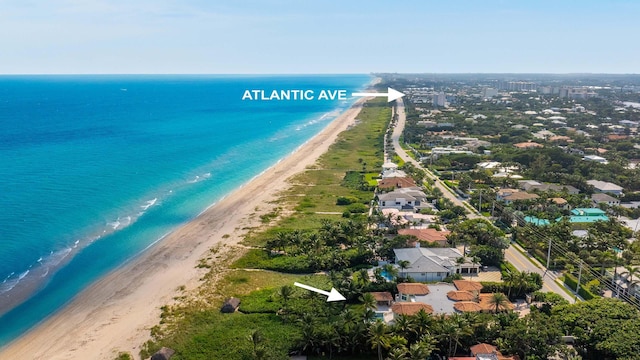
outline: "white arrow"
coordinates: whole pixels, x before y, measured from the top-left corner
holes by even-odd
[[[398,99],[406,95],[389,87],[387,93],[352,93],[352,96],[363,97],[388,97],[388,102]]]
[[[334,288],[332,288],[330,292],[325,291],[306,285],[295,282],[294,281],[294,285],[298,287],[318,293],[323,295],[328,296],[327,301],[328,302],[339,301],[343,301],[347,299],[342,295]]]

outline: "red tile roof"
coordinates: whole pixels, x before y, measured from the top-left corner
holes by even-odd
[[[471,352],[474,356],[478,354],[485,354],[498,353],[497,349],[498,348],[494,346],[486,343],[481,343],[470,347]]]
[[[430,293],[428,286],[424,284],[418,283],[401,283],[397,285],[397,287],[399,293],[410,295],[426,295]]]
[[[471,301],[475,299],[475,294],[469,291],[448,291],[447,296],[450,300],[457,301]]]
[[[396,314],[410,315],[414,315],[423,310],[429,314],[433,313],[433,309],[432,306],[424,303],[416,302],[397,302],[391,306],[391,310]]]
[[[457,289],[463,291],[480,291],[483,287],[481,283],[467,280],[453,280],[454,284]]]
[[[411,235],[416,236],[419,240],[423,241],[432,242],[446,242],[447,238],[445,237],[450,234],[450,231],[439,231],[435,229],[431,228],[427,228],[425,229],[399,229],[398,232],[399,235]]]
[[[402,188],[413,187],[417,186],[415,182],[412,178],[406,177],[396,177],[394,178],[388,178],[382,179],[378,181],[378,188]]]
[[[483,310],[482,306],[479,304],[475,302],[469,301],[461,301],[454,303],[454,305],[453,306],[455,310],[462,312],[479,312]]]
[[[377,302],[393,301],[393,295],[389,292],[373,292],[369,293],[372,294]]]

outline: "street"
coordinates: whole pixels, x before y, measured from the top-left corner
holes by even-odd
[[[406,120],[405,106],[402,98],[396,100],[396,106],[398,117],[397,123],[393,130],[392,137],[392,141],[395,153],[404,161],[412,163],[415,166],[425,171],[428,177],[435,180],[435,186],[440,189],[444,196],[450,200],[455,205],[461,206],[469,211],[469,208],[455,195],[449,190],[447,186],[430,171],[422,166],[419,162],[410,157],[400,145],[399,140],[405,126]],[[574,297],[570,295],[558,285],[552,272],[547,272],[545,277],[545,269],[543,265],[536,266],[531,262],[537,260],[525,256],[514,247],[512,243],[509,248],[505,250],[505,259],[511,263],[514,267],[520,271],[536,272],[543,276],[543,286],[542,291],[557,293],[570,302],[574,303]],[[480,218],[483,216],[474,211],[467,214],[468,219]]]

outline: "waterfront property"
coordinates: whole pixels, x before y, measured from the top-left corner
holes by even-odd
[[[480,265],[472,262],[463,257],[459,250],[452,248],[410,248],[394,249],[395,257],[395,262],[397,265],[401,261],[409,261],[409,266],[401,272],[417,281],[424,282],[429,282],[442,281],[448,276],[458,273],[465,274],[478,273]]]

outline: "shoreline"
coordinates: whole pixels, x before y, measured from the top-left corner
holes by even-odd
[[[313,164],[335,141],[338,134],[352,126],[366,98],[356,100],[352,106],[345,110],[322,130],[279,161],[204,210],[194,219],[157,241],[132,261],[104,276],[75,297],[71,302],[20,337],[0,349],[0,359],[113,359],[119,351],[128,351],[137,359],[140,346],[149,338],[149,329],[159,322],[160,307],[172,302],[174,296],[180,295],[179,287],[184,286],[190,290],[196,287],[205,270],[197,268],[198,263],[210,249],[218,245],[234,246],[244,238],[245,228],[262,225],[255,215],[257,208],[270,207],[268,203],[289,186],[287,179]]]

